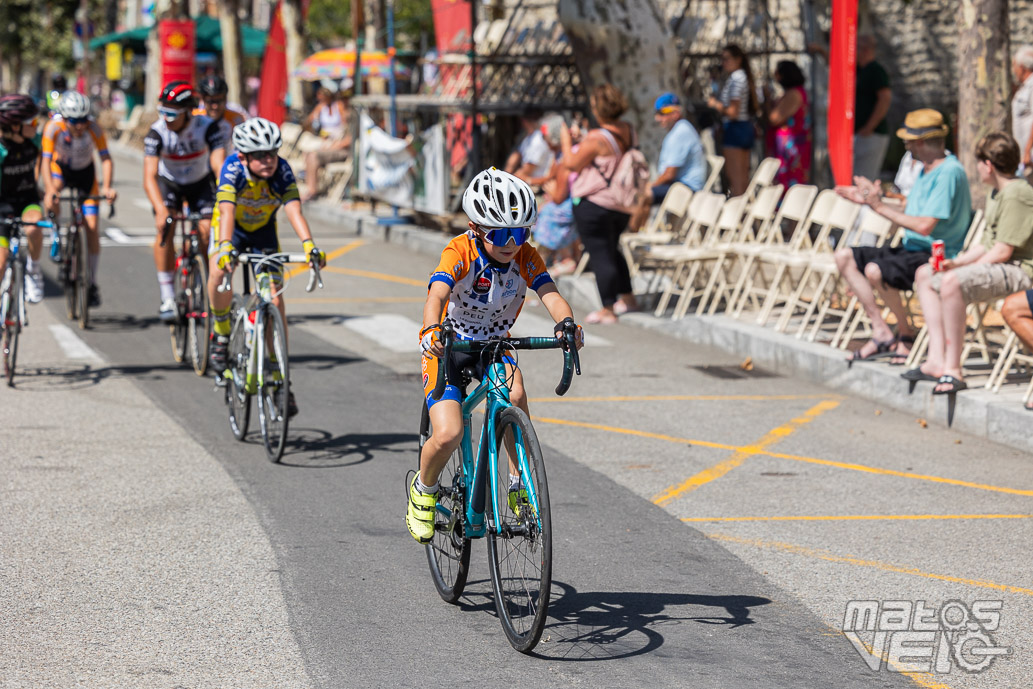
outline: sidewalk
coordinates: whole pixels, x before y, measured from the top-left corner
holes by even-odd
[[[899,378],[903,368],[880,363],[859,363],[848,369],[845,352],[820,344],[812,343],[743,321],[721,315],[697,317],[689,316],[679,321],[655,317],[650,313],[634,313],[620,317],[623,324],[656,331],[700,345],[710,346],[745,357],[751,357],[755,365],[778,374],[802,378],[873,401],[877,404],[915,415],[917,423],[923,420],[933,426],[946,427],[953,403],[953,419],[951,428],[1027,452],[1033,452],[1032,415],[1023,408],[1021,401],[1024,385],[1009,385],[996,395],[981,388],[982,378],[973,380],[975,387],[955,395],[931,395],[933,383],[919,383],[909,395],[909,383]],[[305,212],[309,216],[350,229],[360,236],[402,245],[419,252],[437,255],[451,238],[439,232],[412,225],[380,226],[377,217],[367,213],[349,211],[317,202],[306,204]],[[584,275],[579,278],[561,277],[557,283],[577,312],[584,313],[600,307],[593,277]]]
[[[107,363],[78,337],[78,329],[53,314],[46,303],[29,307],[30,326],[22,333],[15,388],[0,388],[4,422],[0,427],[0,492],[5,510],[0,526],[0,687],[311,687],[290,623],[278,565],[270,541],[249,501],[219,462],[133,383],[135,372]]]

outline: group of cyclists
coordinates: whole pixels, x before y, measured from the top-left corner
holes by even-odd
[[[174,241],[165,241],[166,221],[186,211],[200,215],[199,229],[210,256],[209,298],[212,304],[211,365],[217,375],[224,372],[230,327],[229,316],[232,292],[217,289],[240,253],[279,253],[276,213],[282,205],[310,260],[325,264],[325,256],[315,245],[302,211],[296,180],[288,163],[277,154],[283,140],[277,125],[263,118],[249,118],[227,106],[227,83],[215,75],[200,81],[200,103],[191,84],[178,80],[166,84],[159,95],[158,118],[144,139],[144,190],[153,207],[157,239],[153,248],[160,298],[158,317],[169,324],[178,318],[173,283],[175,264]],[[0,217],[18,217],[27,223],[40,221],[45,213],[57,218],[62,190],[79,190],[84,196],[115,201],[114,167],[103,131],[91,117],[91,100],[72,89],[47,100],[54,108],[46,122],[36,102],[26,94],[0,95]],[[28,245],[26,299],[35,304],[43,299],[43,280],[40,265],[43,241],[41,228],[26,224],[25,240]],[[97,280],[100,252],[97,203],[93,199],[84,201],[90,271],[89,306],[101,305]],[[5,271],[9,253],[9,229],[0,238],[0,276]],[[281,284],[282,274],[276,264],[267,264],[273,286]],[[289,414],[298,413],[293,394],[289,393]],[[95,153],[101,160],[101,184],[94,163]],[[283,299],[278,294],[273,301],[284,314]]]
[[[153,207],[157,238],[153,252],[160,294],[159,318],[168,323],[178,318],[173,283],[175,264],[173,241],[162,241],[167,219],[187,211],[200,215],[199,229],[209,255],[209,296],[213,319],[209,364],[218,376],[226,369],[232,292],[217,289],[235,265],[237,253],[279,253],[276,213],[282,207],[309,260],[326,264],[302,212],[299,190],[291,166],[277,154],[283,140],[278,125],[260,117],[248,118],[227,106],[227,85],[220,77],[207,77],[200,84],[200,104],[190,83],[177,81],[166,84],[159,95],[158,118],[144,139],[144,190]],[[431,397],[439,358],[443,353],[439,338],[444,322],[450,323],[457,339],[484,340],[507,334],[520,312],[528,286],[536,292],[555,323],[557,339],[572,326],[573,313],[546,270],[543,259],[527,241],[538,216],[535,196],[527,183],[493,167],[477,175],[463,194],[463,208],[469,219],[469,231],[451,240],[430,277],[420,340],[424,393],[434,431],[421,453],[421,468],[410,483],[406,523],[414,539],[425,544],[433,536],[438,474],[462,437],[461,392],[451,383],[439,401]],[[77,189],[89,196],[99,196],[94,151],[100,156],[102,172],[99,194],[111,201],[117,196],[112,186],[114,168],[102,130],[90,117],[90,99],[75,91],[65,91],[58,100],[56,112],[40,129],[40,109],[27,94],[0,95],[0,216],[17,216],[30,223],[41,219],[45,211],[56,214],[62,189]],[[27,295],[32,303],[42,300],[42,278],[39,265],[43,237],[38,227],[28,227]],[[91,274],[94,282],[88,295],[92,306],[101,303],[96,281],[100,252],[95,201],[85,204]],[[512,403],[527,412],[527,401],[516,359],[507,359]],[[478,364],[455,354],[446,366],[453,372]],[[264,269],[274,285],[282,284],[282,269],[274,263]],[[8,239],[0,235],[0,276],[8,258]],[[293,393],[288,391],[288,415],[298,413]],[[273,302],[284,316],[284,300],[277,294]],[[575,325],[577,346],[583,346],[582,328]],[[37,181],[42,177],[45,194],[42,201]],[[523,488],[515,481],[511,488],[515,496]]]

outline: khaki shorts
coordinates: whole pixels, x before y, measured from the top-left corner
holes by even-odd
[[[963,299],[966,303],[981,302],[1003,297],[1013,293],[1029,289],[1033,283],[1030,278],[1019,266],[1005,263],[972,264],[959,267],[950,271],[958,280]],[[944,273],[937,273],[932,276],[931,287],[939,293]]]

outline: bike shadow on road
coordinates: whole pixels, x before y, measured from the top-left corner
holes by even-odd
[[[548,623],[543,634],[547,642],[536,647],[535,655],[553,660],[582,661],[613,660],[653,652],[665,643],[665,636],[658,628],[689,622],[724,627],[732,629],[756,623],[750,616],[751,608],[771,604],[771,600],[765,597],[742,595],[704,595],[684,593],[595,591],[581,592],[568,584],[554,581]],[[556,598],[556,588],[563,592]]]
[[[356,363],[366,363],[366,358],[325,354],[298,354],[290,353],[290,366],[292,370],[297,369],[303,369],[317,371],[325,371]]]
[[[677,593],[596,591],[580,592],[571,585],[554,580],[547,624],[539,644],[530,655],[544,659],[579,662],[616,660],[654,652],[665,643],[666,638],[659,628],[689,622],[732,629],[757,623],[751,616],[751,608],[772,604],[769,598],[746,595],[708,595]],[[489,581],[470,581],[459,603],[459,608],[469,612],[495,612],[494,596]]]
[[[43,392],[55,392],[82,389],[98,385],[105,380],[113,378],[130,378],[137,381],[161,381],[172,375],[191,370],[185,364],[179,363],[137,365],[103,365],[54,363],[56,364],[40,364],[20,369],[15,382],[17,388],[24,391]]]
[[[414,433],[351,433],[339,436],[334,436],[325,430],[309,428],[292,428],[280,464],[288,467],[325,469],[347,467],[362,464],[386,453],[411,454],[418,443],[418,435]]]
[[[143,331],[152,328],[160,327],[167,330],[169,326],[168,322],[164,322],[157,316],[148,316],[142,317],[134,314],[101,312],[91,311],[89,315],[89,330],[99,332],[112,332]]]

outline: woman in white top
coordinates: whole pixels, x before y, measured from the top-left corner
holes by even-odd
[[[724,73],[728,75],[720,93],[720,99],[711,95],[707,104],[723,117],[722,155],[725,159],[724,169],[728,179],[730,195],[735,196],[743,194],[749,182],[750,170],[750,156],[755,137],[755,131],[752,116],[758,109],[755,84],[747,57],[741,48],[734,44],[728,44],[722,52],[722,66]]]

